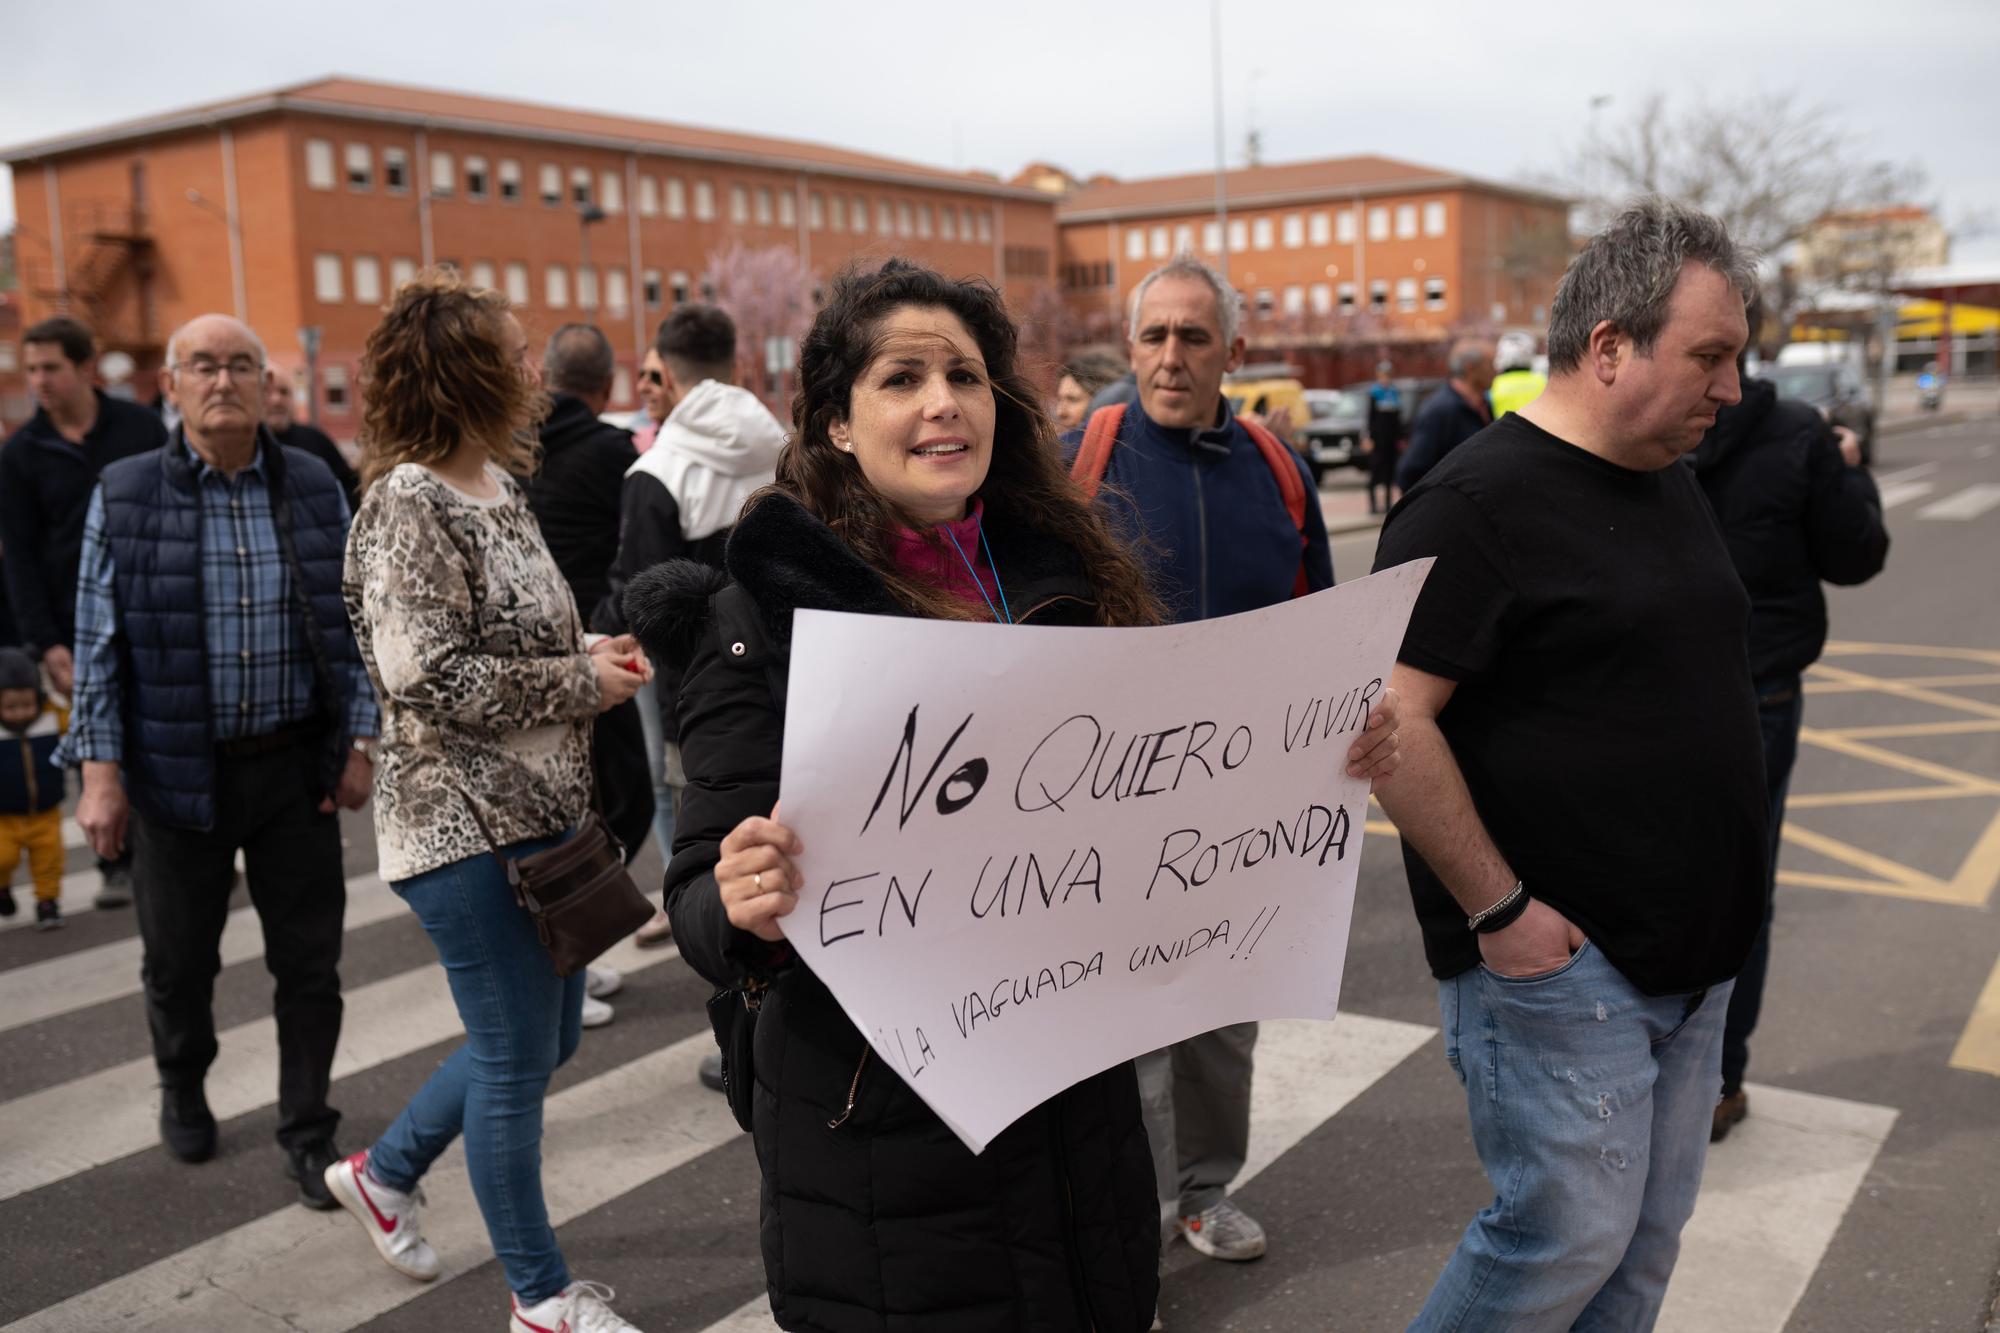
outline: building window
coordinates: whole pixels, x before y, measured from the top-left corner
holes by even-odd
[[[621,267],[610,267],[606,273],[606,304],[608,309],[615,314],[625,314],[630,309],[630,293],[626,270]]]
[[[321,139],[307,139],[305,145],[307,182],[310,188],[321,190],[332,190],[335,186],[335,161],[332,142]]]
[[[489,172],[487,159],[480,155],[467,155],[465,166],[465,185],[467,198],[474,200],[485,200],[489,191]]]
[[[1228,225],[1229,247],[1232,252],[1241,253],[1249,249],[1249,230],[1247,221],[1239,218],[1231,220]]]
[[[830,226],[833,231],[839,232],[846,230],[846,210],[845,197],[836,193],[829,196],[829,216]]]
[[[713,182],[705,180],[697,180],[694,190],[694,215],[698,221],[713,221],[717,215]]]
[[[414,279],[417,268],[415,261],[408,257],[395,257],[390,261],[390,292],[392,296],[401,287]]]
[[[545,295],[544,304],[552,309],[562,309],[567,307],[569,302],[569,286],[567,270],[561,265],[550,264],[545,271]]]
[[[454,193],[456,186],[454,157],[450,152],[432,152],[430,163],[430,189],[433,197],[449,197]]]
[[[633,383],[630,369],[622,364],[614,367],[613,383],[610,397],[613,404],[623,406],[632,402]]]
[[[671,219],[679,219],[685,217],[686,211],[685,187],[683,181],[677,177],[667,177],[665,183],[665,215]]]
[[[1305,226],[1303,214],[1287,214],[1283,220],[1283,242],[1286,248],[1294,249],[1303,248],[1305,241]]]
[[[1396,288],[1397,306],[1400,311],[1407,312],[1415,311],[1417,307],[1418,283],[1414,277],[1406,277],[1397,280]]]
[[[883,236],[894,235],[894,211],[891,202],[886,199],[879,199],[877,203],[876,216],[876,231]]]
[[[576,271],[576,286],[577,306],[583,310],[595,310],[599,305],[598,278],[597,271],[594,265],[579,265]]]
[[[1343,282],[1338,285],[1338,308],[1341,314],[1352,314],[1355,308],[1357,299],[1357,292],[1356,285],[1352,282]]]
[[[749,220],[749,195],[747,189],[740,185],[731,185],[730,190],[729,220],[736,224],[747,224]]]
[[[476,288],[490,290],[495,289],[495,268],[491,262],[474,260],[469,269],[469,283]]]
[[[498,161],[498,196],[504,203],[519,203],[522,191],[522,170],[520,162],[515,159],[503,158]]]
[[[1447,219],[1446,206],[1443,201],[1431,201],[1424,204],[1423,219],[1424,235],[1432,237],[1443,237],[1447,230]]]
[[[1183,224],[1176,227],[1175,231],[1174,248],[1176,254],[1193,253],[1195,244],[1195,231],[1192,224]]]
[[[1414,239],[1418,234],[1418,207],[1414,204],[1401,204],[1396,207],[1396,235],[1398,239]]]
[[[659,191],[657,179],[643,174],[638,179],[636,207],[640,217],[654,217],[658,215],[659,207]]]
[[[1222,248],[1223,232],[1222,223],[1212,221],[1204,224],[1203,229],[1203,249],[1206,253],[1219,254]]]
[[[677,305],[684,303],[688,300],[690,291],[690,278],[684,271],[675,271],[669,275],[669,284],[673,302]]]
[[[656,309],[661,306],[664,294],[661,273],[658,269],[645,269],[642,274],[642,298],[647,309]]]
[[[896,205],[897,221],[897,234],[904,237],[909,237],[914,233],[912,205],[907,201],[899,200]]]
[[[314,257],[314,287],[316,300],[322,303],[340,303],[343,299],[343,267],[339,256],[321,253]]]
[[[591,173],[588,168],[579,166],[571,169],[569,199],[572,204],[581,207],[591,203]]]
[[[938,209],[938,221],[940,238],[945,241],[953,241],[957,239],[957,228],[956,224],[957,212],[955,206],[945,205]]]
[[[993,212],[989,209],[981,209],[975,216],[978,240],[982,242],[990,242],[993,238]]]
[[[822,230],[825,225],[825,207],[824,198],[819,192],[809,192],[807,199],[807,213],[808,229],[814,231]]]
[[[1446,308],[1446,280],[1439,277],[1425,279],[1425,300],[1426,308],[1432,311],[1440,311]]]
[[[10,341],[0,341],[0,373],[13,373],[19,370],[18,348],[16,344]]]
[[[1387,280],[1381,279],[1371,280],[1370,287],[1370,308],[1372,312],[1382,313],[1387,311],[1388,306],[1389,286]]]
[[[1309,244],[1316,246],[1324,246],[1331,243],[1332,235],[1332,226],[1331,215],[1323,210],[1310,214],[1308,220]]]
[[[348,370],[344,365],[328,365],[321,368],[323,406],[329,415],[344,415],[350,410]]]
[[[778,224],[788,227],[797,227],[796,198],[794,191],[788,189],[779,192],[776,199]]]
[[[854,232],[864,234],[869,230],[868,208],[865,198],[860,195],[854,195],[851,200],[850,221]]]
[[[933,207],[927,203],[917,205],[916,212],[916,224],[917,236],[921,239],[930,239],[933,233]]]
[[[1126,252],[1129,260],[1143,260],[1146,255],[1146,239],[1145,232],[1139,228],[1131,228],[1126,233]]]
[[[526,306],[529,301],[529,280],[528,269],[525,263],[511,262],[505,265],[504,273],[505,291],[510,302],[517,306]]]
[[[1368,209],[1368,239],[1372,242],[1385,241],[1389,239],[1389,208],[1377,206]]]
[[[409,187],[409,161],[407,152],[403,148],[389,147],[382,151],[384,185],[388,192],[394,194],[405,194]]]
[[[1309,302],[1312,313],[1319,316],[1331,315],[1333,308],[1333,293],[1330,283],[1319,282],[1309,285]]]
[[[598,205],[607,213],[618,213],[623,211],[622,176],[617,172],[610,169],[600,172]]]
[[[1336,216],[1336,239],[1339,244],[1353,245],[1357,239],[1357,210],[1352,208],[1339,210]]]
[[[1274,245],[1274,229],[1272,219],[1268,217],[1260,217],[1253,220],[1252,229],[1252,245],[1255,250],[1264,251],[1272,249]]]
[[[373,156],[371,147],[366,144],[350,143],[345,146],[346,182],[350,190],[365,191],[373,188]]]
[[[1153,226],[1150,232],[1150,255],[1156,259],[1167,259],[1170,253],[1170,229],[1165,226]]]
[[[754,220],[757,225],[767,226],[773,223],[773,200],[770,188],[761,186],[756,189],[754,200]]]
[[[561,203],[561,172],[558,165],[544,163],[539,169],[539,194],[542,203],[548,206],[555,206]]]
[[[1260,316],[1269,316],[1274,308],[1274,294],[1270,288],[1260,288],[1255,295],[1255,311]]]
[[[1306,296],[1304,287],[1296,284],[1285,287],[1283,294],[1283,310],[1287,316],[1300,316],[1305,312]]]

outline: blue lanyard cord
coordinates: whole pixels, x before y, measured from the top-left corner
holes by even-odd
[[[983,517],[978,526],[979,540],[994,574],[996,587],[1000,594],[1000,606],[996,609],[991,597],[987,595],[974,567],[966,556],[950,526],[943,524],[945,533],[958,554],[996,622],[1010,624],[1014,623],[1007,602],[1005,591],[992,556],[990,545],[983,535]]]

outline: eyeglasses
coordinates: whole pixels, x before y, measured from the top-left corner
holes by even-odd
[[[664,382],[662,372],[657,370],[641,370],[640,379],[644,382],[656,386],[662,386]]]
[[[241,382],[261,375],[264,368],[263,363],[246,356],[233,358],[225,364],[208,357],[196,357],[184,362],[177,363],[172,367],[175,371],[187,373],[200,383],[212,383],[221,377],[225,372],[235,381]]]

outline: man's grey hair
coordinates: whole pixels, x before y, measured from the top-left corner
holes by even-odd
[[[1460,339],[1452,344],[1448,357],[1448,372],[1450,377],[1456,379],[1463,378],[1473,369],[1489,364],[1494,354],[1491,343],[1478,339]]]
[[[218,312],[195,316],[174,330],[167,341],[165,365],[170,369],[177,368],[180,364],[178,355],[179,343],[189,328],[199,321],[210,319],[221,319],[235,325],[245,336],[254,348],[259,364],[268,364],[267,349],[256,331],[233,317]]]
[[[1233,343],[1238,332],[1241,304],[1241,297],[1220,272],[1191,254],[1183,252],[1145,276],[1134,289],[1130,298],[1128,336],[1136,337],[1139,330],[1141,304],[1149,288],[1157,281],[1164,279],[1192,280],[1207,285],[1215,295],[1218,317],[1220,339],[1225,346]]]
[[[590,324],[573,323],[561,326],[550,337],[546,345],[543,362],[545,381],[550,392],[580,396],[595,395],[605,391],[614,379],[615,355],[612,344],[601,330]]]
[[[1722,275],[1741,294],[1746,306],[1756,297],[1756,252],[1733,242],[1722,222],[1709,214],[1660,196],[1646,196],[1629,205],[1572,260],[1558,286],[1552,306],[1546,347],[1551,375],[1579,368],[1587,355],[1591,332],[1600,322],[1609,321],[1632,340],[1639,353],[1649,355],[1667,319],[1670,300],[1686,263],[1697,262]]]

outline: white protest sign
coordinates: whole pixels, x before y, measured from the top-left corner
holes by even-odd
[[[1367,804],[1367,783],[1345,776],[1345,755],[1385,685],[1430,561],[1419,561],[1266,610],[1188,625],[1135,629],[986,625],[802,611],[795,616],[782,773],[782,819],[801,836],[803,886],[784,933],[880,1055],[976,1153],[1012,1121],[1057,1092],[1116,1063],[1217,1026],[1266,1017],[1332,1018],[1337,1006]]]

